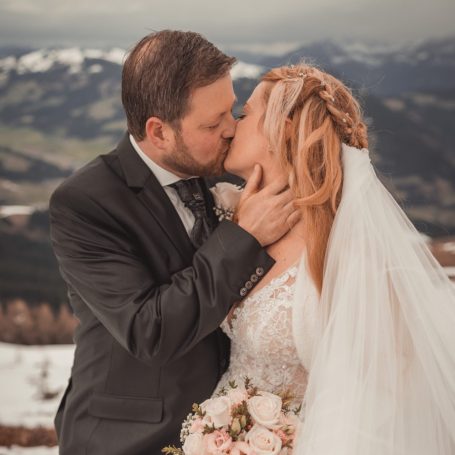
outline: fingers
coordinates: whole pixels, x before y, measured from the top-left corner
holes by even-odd
[[[293,201],[294,201],[295,197],[292,191],[293,190],[288,189],[284,191],[275,196],[275,201],[277,205],[286,205]]]
[[[263,188],[264,195],[268,196],[280,194],[281,193],[288,188],[288,180],[285,178],[278,178],[268,185]]]
[[[301,212],[299,209],[295,209],[294,207],[294,211],[287,217],[287,224],[290,230],[300,221],[301,217]]]
[[[254,167],[252,175],[251,175],[246,184],[243,191],[242,198],[242,199],[246,199],[250,196],[258,191],[262,178],[262,167],[258,164],[257,163]]]
[[[295,211],[299,209],[295,207],[294,203],[294,199],[290,199],[284,206],[283,209],[284,215],[282,216],[288,217]]]

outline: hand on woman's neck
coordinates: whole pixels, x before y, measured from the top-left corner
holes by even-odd
[[[263,171],[263,175],[261,185],[261,189],[273,182],[279,179],[283,179],[286,180],[286,174],[277,161],[271,159],[265,162],[260,163],[262,167]],[[277,243],[284,241],[295,241],[299,244],[304,243],[303,232],[303,220],[301,220],[289,230],[287,234],[280,239]],[[284,223],[287,220],[283,220]]]
[[[274,160],[270,159],[258,164],[260,164],[262,168],[262,172],[261,189],[275,181],[279,179],[287,180],[286,174],[282,169],[279,163]]]

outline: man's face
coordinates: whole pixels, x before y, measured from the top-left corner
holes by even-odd
[[[175,140],[172,150],[163,157],[163,162],[170,168],[182,174],[190,176],[212,176],[221,175],[224,171],[223,164],[230,146],[230,142],[234,135],[236,123],[232,115],[232,109],[236,100],[231,77],[228,75],[207,86],[195,89],[191,94],[189,111],[181,121],[179,130],[175,130]]]

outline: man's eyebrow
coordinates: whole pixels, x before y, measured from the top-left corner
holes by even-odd
[[[217,120],[223,116],[228,112],[231,112],[229,111],[224,111],[226,112],[222,112],[212,118],[215,120]],[[236,96],[235,97],[232,104],[231,110],[232,110],[234,106],[237,102],[238,100]]]

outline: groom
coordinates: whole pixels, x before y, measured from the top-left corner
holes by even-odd
[[[80,322],[75,334],[76,349],[70,380],[55,419],[61,454],[158,455],[164,445],[179,444],[180,426],[194,402],[200,402],[209,397],[228,364],[229,345],[219,326],[235,302],[245,297],[274,263],[263,248],[285,234],[295,215],[278,194],[280,187],[266,201],[258,191],[243,200],[237,223],[225,221],[219,224],[214,216],[212,196],[201,178],[222,174],[224,159],[235,131],[235,122],[231,113],[235,98],[229,73],[234,61],[195,32],[162,31],[145,37],[134,48],[123,66],[122,97],[129,130],[114,151],[96,158],[65,181],[53,194],[50,201],[51,239],[73,310]],[[273,223],[288,216],[290,223]]]

